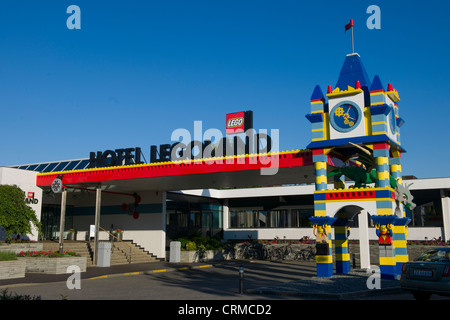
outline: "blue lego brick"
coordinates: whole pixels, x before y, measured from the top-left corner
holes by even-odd
[[[312,134],[312,139],[319,139],[324,138],[324,132],[322,131],[313,131]]]
[[[408,251],[407,248],[395,248],[395,254],[398,255],[408,255]]]
[[[377,172],[389,172],[389,165],[387,164],[377,164],[376,167]]]
[[[323,114],[321,113],[316,113],[312,114],[307,114],[305,117],[312,123],[319,122],[323,122]]]
[[[389,165],[400,165],[401,163],[401,158],[390,158],[389,161]]]
[[[375,192],[376,198],[392,198],[392,192],[389,190],[376,190]]]
[[[392,207],[392,201],[376,201],[376,208],[379,209],[391,209]]]
[[[315,122],[311,124],[311,129],[314,130],[319,129],[323,129],[324,127],[324,123],[322,122]]]
[[[372,123],[379,122],[387,122],[387,116],[383,114],[378,114],[374,115],[371,115],[371,119]]]
[[[372,127],[372,132],[379,133],[386,133],[388,132],[388,128],[386,123],[381,124],[381,123],[379,124],[373,124]]]
[[[320,103],[314,103],[316,104],[311,104],[311,112],[323,112],[324,110],[324,104]]]
[[[327,155],[313,155],[313,162],[327,162],[328,160],[328,159]]]
[[[374,106],[370,108],[371,115],[377,115],[381,114],[388,115],[391,109],[390,108],[387,104],[383,104],[383,105]]]
[[[384,95],[382,94],[375,94],[377,95],[372,95],[370,96],[370,100],[371,104],[377,104],[386,103],[386,100]]]
[[[319,176],[325,176],[325,178],[327,174],[327,170],[324,168],[320,168],[322,169],[315,169],[315,173],[316,177]]]
[[[327,188],[327,184],[325,182],[321,182],[323,183],[316,184],[316,190],[318,191],[322,190],[326,190]]]
[[[348,248],[347,246],[341,247],[343,246],[335,246],[335,253],[338,254],[347,254],[349,253]],[[338,240],[337,238],[334,240]]]
[[[373,157],[377,158],[378,157],[389,157],[389,150],[385,149],[375,149],[377,150],[373,150]],[[387,163],[383,164],[379,164],[379,166],[384,166],[388,167],[389,165],[388,161]],[[389,169],[390,168],[386,169],[389,170]]]
[[[336,261],[336,273],[338,274],[342,274],[349,273],[351,270],[350,261],[346,260],[348,261]]]
[[[399,117],[399,118],[396,119],[397,125],[397,127],[401,127],[405,122],[404,119],[403,119]]]
[[[333,264],[331,263],[317,263],[316,266],[317,273],[317,277],[329,277],[333,276]]]
[[[396,265],[380,265],[381,280],[382,279],[389,279],[393,280],[397,279],[397,269]]]
[[[326,210],[326,203],[314,203],[314,209],[317,210]],[[325,200],[325,198],[321,199],[322,198],[316,198],[316,196],[314,196],[314,200],[316,201]]]

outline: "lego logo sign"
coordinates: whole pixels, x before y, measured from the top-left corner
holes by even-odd
[[[245,112],[239,112],[237,113],[227,114],[227,118],[226,131],[227,134],[240,133],[245,132],[245,123],[244,119],[245,115]]]
[[[227,124],[227,128],[233,128],[242,126],[244,122],[244,119],[242,118],[238,118],[236,119],[230,119]]]

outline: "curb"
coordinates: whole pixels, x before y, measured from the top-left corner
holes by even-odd
[[[163,269],[159,269],[143,271],[136,272],[118,273],[106,275],[103,275],[94,277],[86,278],[86,280],[103,279],[122,276],[140,275],[145,274],[162,273],[169,272],[182,271],[196,269],[204,268],[213,267],[213,265],[202,265],[198,266],[192,266],[176,268]]]

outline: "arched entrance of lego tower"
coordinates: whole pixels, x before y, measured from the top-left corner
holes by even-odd
[[[335,251],[336,273],[346,273],[350,272],[351,264],[351,259],[349,249],[349,240],[351,233],[353,238],[359,239],[359,256],[360,266],[362,269],[366,269],[370,267],[370,257],[369,234],[369,229],[368,231],[370,215],[367,209],[357,205],[344,205],[336,211],[334,217],[337,220],[333,223],[334,231],[334,247]],[[353,231],[357,234],[352,234]]]

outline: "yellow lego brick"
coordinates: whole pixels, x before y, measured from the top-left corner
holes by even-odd
[[[409,261],[409,259],[408,255],[396,255],[396,262],[404,263]]]
[[[377,172],[377,179],[382,180],[389,180],[389,172],[387,171],[383,171],[385,172]]]
[[[325,176],[316,176],[316,180],[315,180],[317,184],[323,183],[327,183],[327,177]]]
[[[327,169],[327,163],[325,162],[316,162],[315,165],[315,169],[319,170],[320,169]]]
[[[379,257],[379,261],[380,265],[393,265],[397,264],[395,262],[395,257]]]
[[[376,164],[379,165],[385,164],[389,164],[389,162],[388,157],[377,157],[376,160]]]
[[[316,255],[316,262],[319,263],[333,263],[332,255]]]
[[[407,241],[405,240],[395,240],[394,239],[393,244],[395,247],[396,248],[406,248],[407,246]]]
[[[315,210],[314,213],[315,216],[320,217],[326,216],[327,211],[325,210]]]
[[[335,244],[335,246],[340,247],[348,247],[348,240],[334,240]]]
[[[338,261],[350,261],[350,254],[348,253],[344,253],[346,254],[335,254],[337,262]]]

